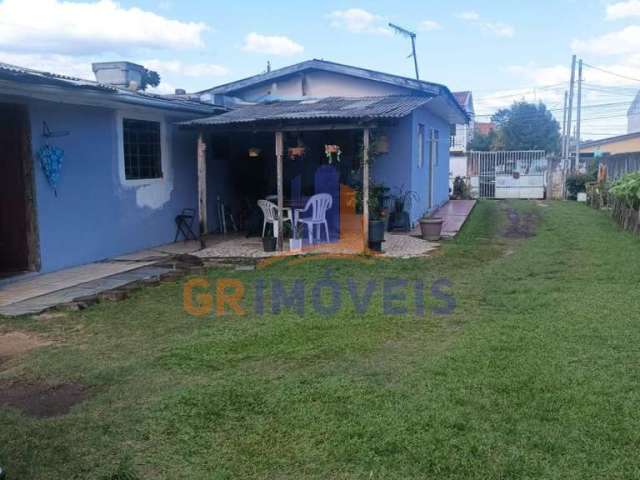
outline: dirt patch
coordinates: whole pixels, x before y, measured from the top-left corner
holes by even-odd
[[[522,214],[512,208],[508,208],[506,212],[507,216],[507,225],[503,232],[503,237],[515,239],[520,239],[529,238],[535,236],[539,220],[539,216],[532,212]]]
[[[22,354],[34,349],[49,345],[53,342],[44,339],[34,334],[15,331],[4,334],[0,334],[0,358],[8,359]]]
[[[85,386],[77,383],[67,383],[56,385],[15,383],[0,383],[0,406],[16,408],[28,415],[36,417],[52,417],[67,414],[74,405],[82,402],[88,398],[88,393]]]

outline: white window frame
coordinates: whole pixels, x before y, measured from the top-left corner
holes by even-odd
[[[170,163],[170,152],[168,136],[168,127],[164,115],[157,113],[151,113],[135,111],[117,111],[115,116],[116,125],[117,147],[119,178],[122,185],[134,187],[137,186],[142,186],[164,182]],[[160,138],[161,166],[162,176],[157,178],[139,179],[127,179],[125,168],[123,121],[127,119],[146,121],[155,122],[160,123]]]
[[[439,166],[439,151],[440,133],[439,129],[431,128],[430,131],[430,154],[432,157],[432,162],[434,167]]]

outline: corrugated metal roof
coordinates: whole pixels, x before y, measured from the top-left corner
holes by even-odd
[[[402,118],[430,101],[432,97],[398,96],[387,96],[383,97],[361,97],[357,98],[335,97],[289,101],[277,101],[244,106],[223,114],[215,116],[181,123],[182,125],[197,126],[210,126],[231,125],[293,120],[353,120]]]
[[[128,103],[145,104],[152,107],[188,110],[203,113],[218,111],[227,109],[185,96],[184,98],[174,95],[167,96],[140,91],[133,91],[94,81],[21,67],[0,62],[0,78],[26,83],[57,86],[68,88],[101,92],[115,100]]]
[[[319,59],[313,59],[292,65],[218,86],[199,92],[213,94],[232,95],[236,92],[245,88],[272,81],[281,77],[309,70],[318,70],[336,73],[393,85],[432,95],[442,95],[449,98],[453,105],[462,112],[464,117],[468,119],[468,113],[464,107],[459,104],[449,89],[444,85],[363,68]]]

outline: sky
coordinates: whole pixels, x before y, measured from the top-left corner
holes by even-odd
[[[0,61],[85,78],[93,78],[90,63],[96,61],[131,60],[159,72],[163,80],[157,91],[165,94],[181,87],[193,92],[265,71],[268,60],[274,69],[308,59],[319,58],[406,76],[414,76],[409,39],[393,33],[386,25],[391,21],[417,33],[417,55],[422,79],[445,84],[452,90],[472,90],[479,121],[488,120],[490,113],[519,99],[543,101],[560,118],[564,95],[569,82],[571,55],[576,54],[584,60],[583,133],[590,139],[626,132],[625,112],[640,86],[640,0],[594,0],[482,1],[460,0],[453,2],[426,0],[333,1],[315,2],[284,0],[261,1],[175,0],[91,0],[73,1],[51,0],[0,0]]]

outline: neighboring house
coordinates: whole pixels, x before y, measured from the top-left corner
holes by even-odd
[[[472,92],[468,91],[461,92],[452,92],[458,102],[466,112],[469,117],[469,123],[455,124],[455,130],[450,140],[450,148],[452,155],[462,155],[466,152],[468,143],[473,137],[475,130],[475,116]]]
[[[481,135],[487,135],[496,130],[496,124],[493,122],[475,122],[475,133]]]
[[[450,139],[450,155],[449,188],[451,192],[453,188],[453,183],[456,177],[467,177],[467,146],[469,142],[473,137],[475,130],[475,123],[474,119],[475,115],[474,109],[472,92],[468,91],[454,93],[455,98],[468,115],[469,119],[469,123],[456,124]]]
[[[628,125],[627,133],[631,133],[640,132],[640,91],[639,91],[631,105],[627,113]]]
[[[580,149],[581,155],[583,154],[587,155],[591,154],[596,157],[601,156],[640,152],[640,131],[632,133],[611,137],[594,141],[582,142]]]
[[[340,143],[344,152],[341,170],[341,183],[348,183],[348,176],[359,169],[358,153],[361,135],[356,133],[368,127],[386,138],[387,148],[372,162],[373,179],[394,191],[401,188],[415,191],[419,199],[411,206],[410,219],[413,224],[425,213],[433,210],[448,201],[449,144],[450,125],[468,122],[467,114],[446,86],[351,66],[314,59],[212,88],[199,93],[203,100],[232,106],[233,111],[208,119],[193,121],[190,126],[215,137],[209,139],[214,150],[221,141],[221,134],[235,131],[235,155],[231,164],[242,162],[242,154],[252,143],[261,143],[264,155],[273,155],[273,132],[279,129],[288,131],[298,145],[305,144],[310,152],[316,152],[329,142]],[[275,165],[273,158],[266,158],[264,164],[268,164],[260,179],[268,194],[275,191]],[[313,179],[304,180],[306,171],[300,171],[304,190],[313,193]],[[237,191],[231,192],[224,193],[227,204],[239,201]],[[291,161],[284,166],[285,172],[300,169],[300,162]],[[230,162],[215,161],[216,171],[223,171]],[[242,176],[237,176],[234,185],[242,183]],[[243,106],[241,102],[253,102],[253,106]],[[315,160],[309,155],[305,160],[309,163]],[[244,139],[236,136],[245,131]],[[235,193],[236,198],[230,198],[230,193]]]
[[[195,141],[193,132],[178,131],[175,122],[214,114],[222,108],[183,97],[154,95],[134,90],[140,84],[141,66],[121,62],[113,64],[95,64],[94,68],[98,81],[83,80],[0,63],[0,147],[2,172],[0,176],[0,277],[19,271],[52,271],[174,241],[174,217],[184,208],[194,208],[197,204]],[[54,191],[43,171],[39,153],[45,145],[60,148],[64,153],[58,182]]]

